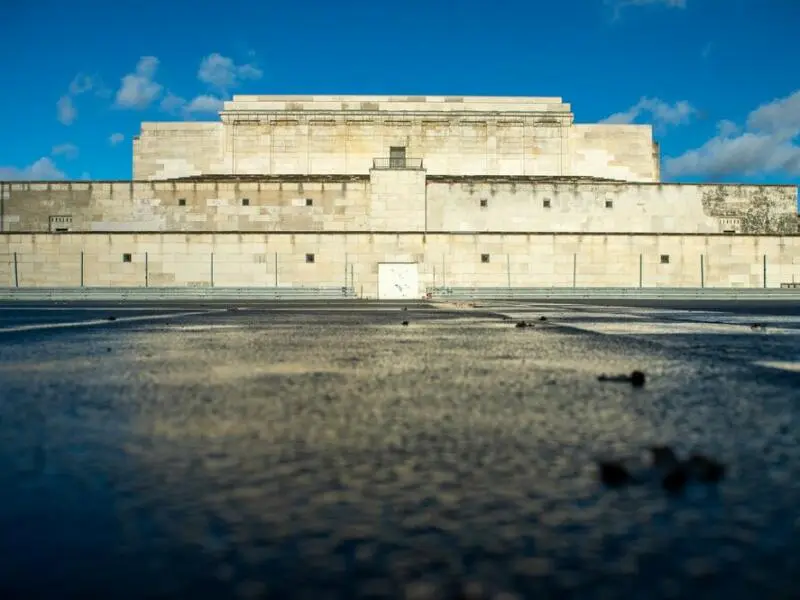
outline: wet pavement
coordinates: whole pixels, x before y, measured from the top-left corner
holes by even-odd
[[[596,307],[579,304],[496,304],[473,308],[342,303],[309,307],[299,303],[246,304],[230,311],[228,304],[94,304],[0,305],[0,598],[497,598],[796,598],[800,593],[800,500],[799,311],[686,312],[658,307]],[[727,477],[717,485],[690,484],[681,495],[666,494],[657,483],[608,490],[598,481],[596,458],[637,457],[650,444],[671,444],[681,455],[700,450],[727,464]],[[628,373],[636,368],[647,372],[645,387],[596,380],[599,374]],[[535,322],[529,329],[513,327],[521,317]]]

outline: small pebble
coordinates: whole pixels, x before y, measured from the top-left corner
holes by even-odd
[[[625,467],[621,464],[617,462],[609,462],[605,461],[599,463],[600,477],[602,482],[606,485],[614,487],[623,485],[632,482],[633,478]]]
[[[541,321],[546,321],[547,319],[547,317],[545,316],[540,316],[539,319]]]
[[[116,321],[117,317],[113,316],[110,316],[106,318],[108,319],[106,320],[111,321]]]
[[[527,322],[523,321],[520,321],[516,323],[516,328],[525,328],[529,326]]]
[[[645,383],[645,374],[641,371],[636,370],[631,373],[630,380],[631,384],[635,387],[642,387]]]
[[[409,325],[409,321],[405,320],[401,322],[403,326],[407,326]]]

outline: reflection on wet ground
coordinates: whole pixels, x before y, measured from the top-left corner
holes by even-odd
[[[587,314],[536,306],[529,315],[550,314],[548,320],[523,330],[484,311],[453,312],[417,307],[354,312],[272,311],[250,309],[96,327],[0,334],[0,593],[1,597],[388,598],[619,598],[795,598],[798,592],[800,476],[798,440],[797,372],[753,364],[798,359],[798,336],[754,332],[665,334],[606,335],[585,328]],[[700,449],[726,462],[727,478],[717,486],[689,486],[681,496],[670,496],[654,485],[607,490],[597,482],[597,457],[634,457],[652,443],[669,443],[683,454]],[[648,372],[644,388],[597,382],[599,373],[628,373],[636,368]]]

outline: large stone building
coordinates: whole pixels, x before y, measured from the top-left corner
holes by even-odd
[[[12,286],[208,286],[349,286],[369,297],[419,296],[430,286],[774,286],[800,280],[797,189],[793,186],[667,184],[660,181],[658,148],[649,125],[575,124],[570,107],[559,98],[339,97],[234,96],[215,123],[145,123],[133,144],[133,181],[0,182],[0,280]]]
[[[220,174],[251,175],[368,175],[375,164],[392,160],[423,167],[429,176],[597,177],[625,181],[658,182],[659,156],[649,125],[597,125],[575,124],[570,105],[557,98],[414,97],[357,97],[335,96],[296,97],[236,96],[224,105],[219,123],[145,123],[134,145],[133,179],[148,180]]]

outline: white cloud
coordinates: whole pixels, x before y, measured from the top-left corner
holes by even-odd
[[[161,110],[170,114],[177,115],[187,119],[197,114],[215,114],[222,110],[223,106],[224,100],[216,96],[210,95],[198,95],[190,101],[169,92],[160,105]]]
[[[224,91],[237,86],[244,80],[256,80],[261,78],[263,74],[261,70],[253,64],[236,65],[233,60],[218,53],[212,53],[204,58],[201,62],[197,76],[199,80],[219,90]]]
[[[51,153],[54,156],[63,156],[68,159],[73,159],[77,157],[79,152],[78,147],[73,144],[69,143],[64,143],[53,147]]]
[[[42,157],[30,165],[21,169],[14,167],[0,167],[0,180],[12,181],[17,180],[31,180],[35,181],[48,180],[60,180],[66,177],[65,173],[58,169],[49,157]]]
[[[144,56],[138,61],[135,72],[125,75],[121,80],[121,86],[116,95],[116,106],[121,108],[144,109],[161,95],[162,86],[154,80],[155,74],[159,64],[158,58],[151,56]]]
[[[222,110],[223,106],[223,100],[217,97],[209,95],[201,95],[196,97],[185,107],[185,111],[190,114],[201,113],[216,113]]]
[[[800,177],[800,89],[789,96],[759,106],[748,115],[745,126],[741,128],[729,121],[723,121],[718,124],[718,134],[701,146],[665,161],[665,172],[670,175],[703,175],[717,177],[733,175],[782,174]]]
[[[122,133],[113,133],[109,138],[109,143],[113,146],[115,146],[119,144],[123,141],[124,141],[125,137]]]
[[[94,87],[95,83],[94,79],[90,76],[80,73],[78,73],[69,86],[69,94],[75,96],[79,95],[91,90]]]
[[[186,104],[185,99],[169,91],[166,96],[162,100],[160,104],[160,109],[164,112],[171,114],[179,114]]]
[[[59,122],[65,125],[69,125],[73,123],[77,117],[77,111],[71,96],[67,95],[63,95],[57,102],[57,115]]]
[[[102,83],[99,77],[78,73],[69,84],[67,93],[61,96],[57,103],[57,115],[60,122],[65,125],[70,125],[77,119],[77,109],[75,105],[75,98],[92,91],[99,97],[107,97],[110,92]]]
[[[625,111],[613,114],[601,121],[601,123],[612,124],[630,124],[644,115],[649,114],[654,125],[660,127],[686,124],[697,111],[688,101],[680,101],[670,104],[656,98],[649,98],[643,97],[635,104]]]

